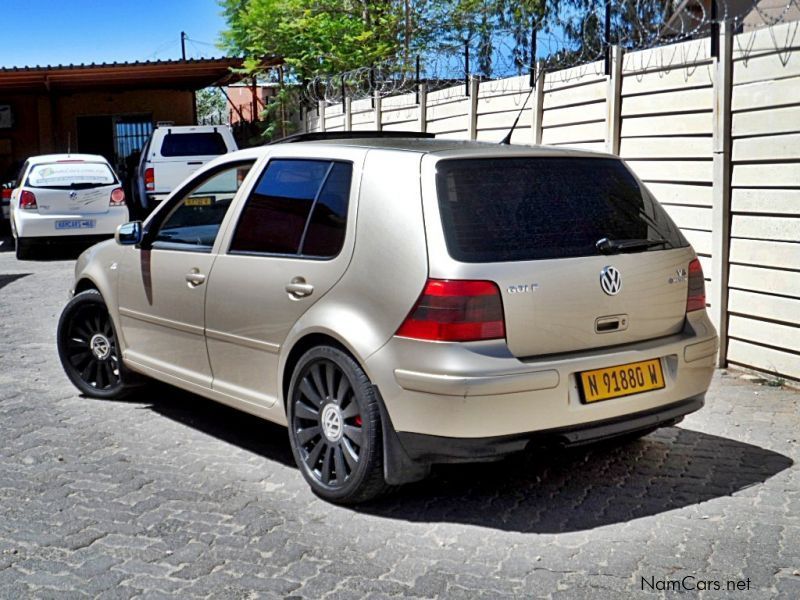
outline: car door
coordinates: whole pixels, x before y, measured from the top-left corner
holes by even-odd
[[[207,291],[206,320],[208,352],[214,374],[213,389],[267,409],[275,403],[278,391],[278,359],[283,344],[296,321],[335,284],[345,271],[353,247],[353,216],[359,168],[353,161],[272,156],[239,213],[228,229],[224,246],[214,266]]]
[[[214,250],[221,225],[246,172],[252,167],[254,160],[227,163],[192,180],[146,223],[141,247],[127,247],[119,263],[119,312],[125,344],[124,359],[130,362],[202,387],[211,387],[211,374],[204,334],[204,308],[207,278],[215,258]]]

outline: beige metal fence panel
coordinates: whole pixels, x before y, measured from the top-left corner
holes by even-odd
[[[733,363],[800,379],[800,35],[798,23],[787,23],[735,36],[732,99],[732,184],[729,299],[730,318],[728,359]]]

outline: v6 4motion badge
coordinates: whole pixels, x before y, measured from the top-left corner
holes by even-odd
[[[679,267],[673,275],[669,277],[668,282],[669,284],[682,283],[687,281],[688,275],[687,270]]]

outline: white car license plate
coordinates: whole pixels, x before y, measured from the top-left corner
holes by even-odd
[[[55,229],[59,230],[64,229],[90,229],[95,228],[96,222],[94,219],[75,219],[71,220],[59,220],[55,222]]]

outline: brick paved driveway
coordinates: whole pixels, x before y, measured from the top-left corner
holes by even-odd
[[[660,589],[689,574],[699,580],[749,580],[749,591],[700,593],[700,597],[800,598],[800,395],[722,375],[715,379],[706,409],[675,426],[623,447],[525,456],[497,464],[440,468],[431,480],[406,487],[392,497],[359,509],[338,508],[314,498],[293,465],[284,429],[168,387],[158,387],[122,403],[80,398],[60,370],[54,343],[54,328],[71,279],[73,260],[16,261],[6,239],[0,247],[0,597],[205,597],[386,598],[396,596],[472,598],[584,598],[673,597]]]

